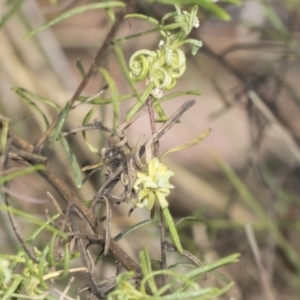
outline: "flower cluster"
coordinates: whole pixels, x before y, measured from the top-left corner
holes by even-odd
[[[132,79],[136,81],[140,81],[146,78],[150,81],[154,82],[155,87],[163,90],[170,89],[174,87],[176,83],[176,79],[182,76],[186,68],[185,55],[183,51],[179,49],[173,49],[169,47],[164,47],[156,51],[140,50],[133,54],[131,58],[129,63],[130,69],[130,75]]]
[[[166,200],[166,196],[170,194],[170,189],[175,187],[169,183],[169,178],[175,174],[171,171],[163,164],[156,158],[154,158],[149,161],[147,171],[146,173],[140,172],[137,173],[137,179],[134,184],[134,188],[137,192],[137,199],[134,199],[133,202],[134,207],[143,208],[150,211],[153,207],[156,199],[158,199],[161,207],[163,208],[168,206],[168,202]]]
[[[186,39],[193,27],[199,27],[199,21],[197,17],[198,6],[195,6],[190,13],[186,11],[181,11],[179,7],[175,5],[176,12],[165,15],[160,24],[155,20],[149,20],[153,23],[158,26],[160,32],[164,39],[160,41],[158,50],[154,51],[146,50],[140,50],[133,54],[129,62],[129,69],[131,78],[135,81],[147,80],[154,83],[154,87],[161,90],[170,89],[174,87],[178,78],[182,76],[186,68],[186,57],[184,52],[179,47],[186,43],[193,44],[192,54],[194,55],[202,45],[201,41],[193,39]],[[174,22],[165,26],[164,23],[168,18],[173,18]]]

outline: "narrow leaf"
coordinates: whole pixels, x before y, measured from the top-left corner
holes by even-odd
[[[151,81],[147,84],[145,91],[144,89],[144,93],[142,95],[135,104],[127,115],[126,117],[126,121],[130,120],[143,106],[146,102],[146,101],[154,87],[154,83],[155,82]]]
[[[71,165],[75,180],[76,187],[80,189],[82,187],[82,183],[81,170],[77,160],[67,141],[64,137],[60,137],[59,140],[66,152]]]
[[[86,132],[85,129],[82,133],[83,138],[86,145],[92,153],[94,153],[100,155],[100,153],[97,148],[96,148],[89,143],[86,137]],[[83,121],[82,125],[86,125],[89,121],[95,112],[97,108],[92,108],[87,114],[84,118]]]
[[[148,251],[146,247],[145,246],[141,252],[140,250],[139,257],[140,264],[142,271],[144,277],[145,277],[150,274],[152,270],[151,265],[150,257]],[[157,287],[154,279],[153,276],[148,278],[147,282],[151,291],[153,295],[157,294]]]
[[[46,245],[42,252],[41,256],[39,257],[38,272],[37,276],[39,280],[39,284],[41,289],[46,290],[48,289],[48,287],[43,278],[44,272],[46,271],[45,266],[47,265],[47,261],[46,260],[48,255],[49,249],[49,245]]]
[[[300,268],[299,258],[298,254],[289,243],[282,235],[282,234],[261,206],[259,202],[253,195],[249,190],[225,161],[217,154],[213,152],[213,157],[221,169],[230,181],[245,202],[261,220],[269,230],[270,234],[272,234],[278,245],[286,255],[289,260],[296,268]]]
[[[199,267],[186,273],[185,276],[188,279],[196,278],[202,275],[217,269],[226,265],[234,263],[239,262],[240,253],[236,253],[234,254],[232,254],[226,257],[213,262]]]
[[[174,221],[172,217],[168,208],[169,207],[161,208],[169,228],[170,234],[179,253],[183,253],[183,250],[178,233],[174,223]]]
[[[15,90],[16,93],[20,96],[22,100],[36,111],[41,115],[43,119],[46,126],[47,127],[49,127],[49,122],[46,116],[40,108],[28,97],[24,94],[19,91],[21,90]]]
[[[162,157],[167,154],[178,151],[186,149],[191,147],[197,144],[207,137],[211,131],[211,128],[208,128],[197,137],[191,141],[185,144],[174,147],[166,151],[162,156]]]
[[[76,65],[76,66],[83,80],[83,78],[84,78],[86,74],[80,58],[78,60],[77,58]]]
[[[52,107],[57,111],[59,111],[60,108],[58,104],[57,104],[52,100],[39,95],[28,91],[29,90],[23,89],[25,88],[17,87],[16,86],[11,89],[16,92],[16,93],[20,95],[24,95],[26,97],[36,100],[40,102],[42,102]]]
[[[4,300],[14,299],[12,298],[15,294],[14,293],[20,286],[23,280],[23,276],[19,275],[20,274],[15,274],[14,277],[14,279],[7,290],[6,290],[4,295],[2,295],[1,299]],[[29,298],[30,297],[26,298],[29,299]],[[18,296],[19,298],[19,295]],[[15,298],[16,300],[16,297]]]
[[[114,45],[114,46],[117,58],[120,66],[127,81],[131,88],[134,92],[135,97],[139,100],[137,101],[141,101],[141,96],[137,90],[135,86],[133,81],[129,75],[129,71],[127,67],[122,49],[118,43],[116,41]]]
[[[241,0],[220,0],[217,2],[221,3],[221,2],[225,3],[229,3],[237,5],[241,5],[242,4]]]
[[[266,222],[267,218],[267,216],[265,212],[257,200],[243,183],[234,172],[230,167],[217,153],[213,153],[213,157],[216,162],[220,168],[238,192],[242,198],[245,202],[252,210],[262,221]]]
[[[121,232],[112,239],[116,242],[117,242],[132,232],[146,225],[153,223],[158,223],[158,221],[153,219],[148,219],[150,220],[145,220],[138,223],[132,226]],[[103,252],[99,254],[95,261],[95,265],[96,264],[99,262],[103,255]]]
[[[59,115],[59,120],[57,125],[53,131],[49,139],[49,147],[52,148],[53,148],[54,144],[58,138],[59,135],[65,122],[66,118],[71,107],[71,103],[69,100],[62,110]]]
[[[150,219],[148,220],[142,221],[128,228],[117,235],[113,238],[116,242],[120,240],[126,236],[130,233],[148,224],[155,223],[159,222],[156,220]]]
[[[196,90],[190,90],[186,91],[183,91],[171,93],[160,98],[152,104],[155,105],[158,103],[159,103],[178,97],[184,95],[201,95],[202,93],[200,91]]]
[[[288,34],[288,32],[284,24],[278,15],[271,6],[265,3],[263,3],[263,5],[265,12],[266,16],[275,29],[281,33],[286,34]]]
[[[24,1],[25,0],[18,0],[16,1],[10,1],[12,4],[13,2],[12,6],[6,14],[4,15],[3,16],[0,21],[0,29],[4,26],[7,21],[17,12]],[[2,4],[2,9],[4,5],[5,4]],[[7,3],[9,3],[8,1]]]
[[[56,219],[61,216],[59,215],[61,214],[56,214],[50,218],[41,226],[32,233],[26,241],[27,246],[28,245],[31,245],[32,243],[36,238],[45,228],[45,226],[50,224]],[[10,265],[9,269],[12,273],[17,266],[17,262],[12,262]],[[25,253],[25,249],[23,247],[18,251],[17,255],[18,257],[22,256],[23,253]],[[57,236],[57,233],[55,233],[54,236]]]
[[[0,155],[5,153],[5,151],[7,143],[8,133],[9,125],[9,121],[2,121],[2,125],[0,137]]]
[[[107,105],[112,103],[113,101],[114,100],[110,97],[111,98],[104,98],[96,97],[90,101],[88,100],[90,97],[81,96],[77,98],[76,101],[83,102],[87,102],[91,104],[100,105]],[[119,97],[118,100],[119,102],[131,99],[135,97],[135,94],[127,94],[129,95],[124,95]]]
[[[156,26],[159,26],[159,22],[156,19],[146,15],[142,14],[127,14],[125,18],[126,19],[130,18],[134,18],[141,19],[147,21],[152,24]]]
[[[109,86],[112,96],[113,114],[113,132],[116,133],[118,125],[119,109],[119,104],[117,88],[115,82],[107,70],[103,68],[98,68],[99,72],[103,75]]]
[[[78,7],[70,10],[53,19],[37,28],[25,35],[24,39],[26,39],[45,29],[50,27],[55,24],[69,18],[81,13],[82,13],[88,10],[104,9],[108,8],[119,7],[125,7],[125,3],[118,1],[110,1],[112,2],[96,3]]]
[[[44,170],[45,168],[45,166],[43,165],[34,165],[36,166],[31,166],[23,169],[23,170],[11,173],[11,174],[4,175],[0,177],[0,185],[4,184],[5,183],[10,181],[11,180],[18,178],[18,177],[26,175],[34,172]]]
[[[47,230],[53,233],[55,233],[59,236],[63,238],[64,240],[68,240],[68,236],[60,230],[48,224],[48,222],[41,221],[41,220],[32,216],[32,214],[28,214],[14,208],[10,206],[9,207],[5,205],[0,205],[0,210],[7,211],[24,218],[30,222],[37,225],[42,226]]]
[[[175,5],[173,4],[184,5],[191,5],[193,4],[202,7],[211,12],[222,20],[227,21],[229,21],[231,18],[229,14],[219,6],[214,3],[216,1],[212,0],[156,0],[156,2],[160,2],[161,3]],[[231,1],[233,0],[228,0]]]
[[[82,104],[93,103],[91,102],[95,99],[102,99],[98,97],[103,94],[108,88],[109,86],[107,84],[101,88],[97,93],[91,96],[87,97],[79,97],[83,99],[83,101],[80,100],[80,101],[78,99],[76,100],[80,102],[81,103],[79,103],[72,107],[74,108]],[[111,102],[112,104],[112,101]]]
[[[70,247],[69,243],[67,243],[65,244],[64,255],[64,269],[62,275],[57,278],[56,279],[60,280],[66,278],[69,274],[70,266],[70,262],[71,258],[69,248]]]
[[[225,21],[229,21],[231,20],[231,16],[223,9],[219,6],[211,2],[212,3],[205,1],[200,1],[198,2],[202,2],[198,5],[204,8],[212,13],[222,20]]]
[[[55,266],[56,261],[55,260],[55,255],[56,251],[55,247],[56,243],[55,243],[57,236],[57,234],[53,234],[48,245],[49,245],[48,262],[49,266],[51,267]]]

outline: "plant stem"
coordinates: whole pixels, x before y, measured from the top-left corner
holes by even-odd
[[[77,88],[75,92],[70,100],[70,105],[71,107],[87,85],[91,78],[95,73],[97,69],[103,61],[105,54],[117,32],[124,19],[125,15],[130,11],[135,4],[136,0],[132,0],[127,4],[126,8],[121,11],[118,15],[115,21],[107,35],[94,60],[92,62],[88,71],[83,79]],[[36,144],[35,147],[35,152],[39,153],[43,147],[46,141],[49,137],[51,133],[57,125],[59,120],[59,114],[49,127],[44,133]]]
[[[165,245],[166,237],[166,227],[165,218],[161,206],[160,208],[160,230],[161,260],[160,265],[161,263],[161,269],[163,270],[167,268],[166,249]],[[156,135],[155,119],[154,114],[153,103],[151,97],[152,96],[149,96],[147,101],[148,113],[149,111],[150,124],[152,135]],[[155,142],[153,146],[154,146],[153,152],[155,157],[158,157],[159,153],[159,141]],[[164,286],[166,281],[166,275],[162,275],[161,278],[161,285]]]

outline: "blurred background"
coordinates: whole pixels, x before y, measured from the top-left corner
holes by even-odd
[[[196,98],[197,104],[183,116],[180,124],[176,124],[161,140],[160,147],[161,153],[174,146],[188,142],[208,127],[213,128],[211,133],[202,143],[184,151],[168,155],[164,161],[175,174],[172,182],[176,188],[169,198],[171,210],[176,218],[192,215],[198,218],[199,222],[190,222],[181,228],[184,246],[207,263],[235,252],[242,253],[240,263],[220,270],[237,284],[222,299],[248,300],[269,299],[300,299],[299,277],[300,227],[300,80],[299,46],[300,32],[300,4],[298,0],[246,0],[239,6],[228,3],[219,3],[231,15],[231,21],[225,22],[202,8],[198,13],[200,28],[192,30],[191,37],[202,40],[203,46],[195,56],[191,55],[189,45],[184,48],[188,58],[188,69],[174,90],[201,90],[202,96],[184,96],[162,103],[166,114],[171,115],[185,100]],[[53,100],[62,107],[71,97],[82,79],[75,62],[81,58],[82,65],[87,69],[98,51],[111,25],[111,21],[104,10],[87,11],[55,25],[28,39],[22,39],[26,33],[69,9],[93,1],[59,1],[55,6],[47,1],[21,1],[17,12],[11,16],[0,30],[0,115],[10,118],[12,127],[27,141],[34,143],[44,130],[43,120],[10,89],[15,85]],[[14,205],[43,218],[45,208],[49,206],[46,191],[52,189],[41,179],[34,174],[12,182],[12,190],[16,193]],[[113,235],[130,225],[149,217],[147,212],[136,209],[128,219],[130,205],[124,204],[116,208],[113,213]],[[157,32],[121,43],[127,61],[137,49],[156,49],[160,38]],[[119,94],[129,94],[130,90],[115,57],[114,51],[108,51],[103,66],[109,70],[117,84]],[[71,137],[69,141],[82,167],[99,161],[99,157],[88,151],[80,135]],[[69,184],[75,186],[66,156],[60,147],[56,146],[54,151],[48,153],[61,174]],[[172,6],[144,1],[138,1],[138,12],[160,19],[168,12],[173,10]],[[0,219],[1,252],[9,252],[17,246],[8,222],[3,212]],[[148,117],[142,117],[130,128],[128,135],[132,147],[142,135],[145,142],[150,132]],[[117,35],[117,39],[150,29],[151,25],[141,20],[130,19],[124,22]],[[134,258],[145,243],[144,234],[142,230],[120,243]],[[70,129],[80,126],[84,117],[94,105],[86,104],[71,112],[64,129]],[[99,186],[99,174],[95,174],[80,190],[83,199],[91,199]],[[93,77],[84,92],[83,96],[93,96],[105,83],[104,79],[98,75]],[[111,127],[112,108],[100,105],[94,117]],[[107,136],[97,132],[88,132],[88,138],[95,147],[101,148],[105,146]],[[134,101],[130,100],[121,103],[120,121],[124,120]],[[2,0],[0,4],[0,20],[9,11],[11,2]],[[215,152],[232,168],[228,170],[215,161]],[[159,242],[147,244],[153,253],[158,253]],[[54,116],[54,111],[39,103],[51,120]],[[108,265],[103,265],[102,273],[113,275]],[[156,231],[149,228],[149,236],[155,241]],[[208,276],[206,282],[214,282],[214,276]],[[24,236],[31,231],[24,225]],[[234,181],[233,170],[240,182]],[[28,221],[17,219],[21,225]],[[103,97],[111,96],[108,90]]]

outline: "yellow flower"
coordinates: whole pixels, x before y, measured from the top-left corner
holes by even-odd
[[[158,198],[161,207],[163,208],[168,206],[168,203],[165,198],[170,193],[170,189],[175,187],[169,183],[169,178],[175,174],[168,169],[165,165],[160,162],[158,158],[154,158],[149,161],[147,171],[146,173],[140,172],[137,173],[137,179],[134,184],[134,188],[138,193],[138,198],[133,200],[134,207],[145,208],[146,210],[150,210],[153,208],[156,198]]]

